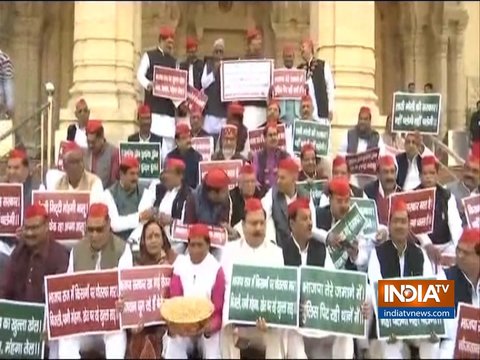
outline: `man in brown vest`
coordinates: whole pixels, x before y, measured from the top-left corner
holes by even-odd
[[[97,271],[117,268],[122,269],[133,267],[133,259],[131,251],[124,241],[117,237],[111,232],[110,221],[108,214],[108,207],[100,203],[94,203],[90,207],[86,223],[86,237],[75,245],[70,254],[69,262],[67,273],[86,271]],[[99,338],[95,336],[78,336],[59,340],[59,358],[64,359],[80,359],[80,351],[84,352],[91,351],[103,342],[105,346],[105,359],[122,359],[125,355],[127,338],[124,330],[103,335]]]

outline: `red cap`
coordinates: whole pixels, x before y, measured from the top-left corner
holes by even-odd
[[[102,217],[108,217],[109,211],[108,212],[108,208],[105,204],[101,203],[94,203],[90,205],[90,206],[88,214],[88,217],[95,217],[93,218]]]
[[[162,26],[160,29],[159,34],[160,38],[164,40],[169,39],[169,38],[173,39],[175,35],[175,32],[173,28],[169,26]]]
[[[464,228],[461,236],[459,240],[459,244],[461,241],[462,243],[471,244],[475,246],[479,244],[480,244],[480,228]]]
[[[174,158],[169,158],[166,160],[165,169],[168,170],[174,169],[177,170],[182,170],[184,171],[186,167],[184,161],[180,159]]]
[[[295,49],[293,45],[291,44],[285,44],[283,48],[283,55],[294,55],[295,53]]]
[[[121,161],[120,165],[125,167],[129,169],[134,168],[139,168],[139,163],[136,157],[132,156],[126,156],[122,158]]]
[[[333,179],[329,182],[328,187],[330,194],[338,196],[343,198],[350,197],[350,187],[349,183],[347,179],[342,177],[338,177]]]
[[[289,157],[286,158],[281,160],[280,160],[278,165],[278,169],[282,169],[293,173],[298,173],[299,170],[298,165],[293,158]]]
[[[390,213],[390,216],[397,212],[407,212],[408,214],[408,208],[406,202],[400,199],[394,199],[392,202]]]
[[[471,154],[475,157],[480,159],[480,141],[475,141],[477,142],[473,142],[471,148]]]
[[[313,151],[315,154],[316,152],[315,146],[311,143],[306,143],[302,146],[301,150],[301,154],[303,154],[308,151]]]
[[[224,188],[229,186],[230,180],[228,176],[224,170],[219,168],[215,168],[210,170],[209,170],[205,176],[204,179],[206,185],[212,188],[219,189]]]
[[[198,42],[196,38],[191,36],[188,36],[186,39],[186,50],[188,51],[192,51],[197,50],[198,46]]]
[[[309,94],[306,94],[302,96],[301,101],[303,103],[308,103],[312,104],[312,99]]]
[[[86,130],[87,134],[92,134],[96,133],[102,129],[103,129],[103,125],[101,121],[99,120],[88,120],[86,127]]]
[[[427,166],[432,165],[436,167],[438,164],[436,157],[431,155],[427,155],[427,156],[422,157],[421,161],[422,167],[423,167]]]
[[[12,149],[9,153],[9,159],[18,159],[23,160],[28,159],[28,157],[25,151],[21,149]]]
[[[228,106],[228,113],[231,115],[242,115],[243,117],[244,111],[244,107],[238,102],[231,102]]]
[[[150,107],[146,104],[140,104],[138,108],[138,117],[144,118],[152,116],[151,115],[151,111]]]
[[[297,198],[297,199],[288,205],[288,215],[292,215],[299,211],[297,210],[303,209],[305,210],[310,209],[310,200],[307,198]]]
[[[378,167],[385,166],[385,167],[392,166],[396,166],[395,161],[393,157],[389,155],[385,155],[378,158]]]
[[[246,37],[248,41],[250,41],[255,38],[261,36],[260,32],[255,28],[251,28],[247,30]]]
[[[175,135],[178,136],[186,136],[191,134],[191,131],[189,127],[186,123],[180,123],[176,125]]]
[[[335,168],[340,166],[347,165],[347,163],[345,157],[341,156],[342,155],[337,155],[334,159],[332,163],[332,168]]]
[[[207,225],[198,223],[197,224],[193,224],[189,226],[188,239],[194,238],[205,238],[209,237],[209,229]]]
[[[245,164],[240,168],[239,175],[248,174],[255,174],[255,170],[253,166],[252,165],[247,163],[248,164]]]
[[[313,40],[309,38],[307,38],[302,41],[302,45],[306,45],[310,47],[312,50],[313,52],[314,45]]]
[[[259,211],[259,210],[263,210],[263,208],[260,200],[256,198],[250,198],[245,201],[245,208],[244,206],[245,213]]]
[[[62,147],[63,153],[64,155],[70,152],[74,151],[81,150],[80,146],[75,142],[73,141],[67,141],[63,143]]]
[[[235,125],[227,124],[223,126],[221,131],[222,135],[222,137],[237,137],[238,130],[236,126]]]
[[[25,209],[25,219],[28,219],[39,216],[46,218],[48,217],[48,213],[43,205],[37,203],[37,204],[30,205],[30,206]]]
[[[363,106],[360,108],[359,115],[359,116],[363,114],[369,116],[371,119],[371,111],[369,107]]]

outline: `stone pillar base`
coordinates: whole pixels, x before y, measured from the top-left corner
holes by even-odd
[[[0,157],[1,157],[8,153],[11,149],[15,147],[15,145],[14,136],[11,134],[2,141],[0,141]],[[13,128],[13,121],[11,120],[6,120],[0,119],[0,136],[1,136]]]

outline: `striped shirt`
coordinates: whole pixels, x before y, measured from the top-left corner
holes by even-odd
[[[14,70],[13,65],[9,56],[5,53],[0,50],[0,79],[12,79],[14,76]]]

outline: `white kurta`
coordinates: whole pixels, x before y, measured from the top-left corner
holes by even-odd
[[[207,133],[212,135],[216,135],[220,134],[222,128],[226,123],[226,118],[221,118],[210,114],[206,114],[204,119],[204,123],[203,128]],[[212,84],[216,81],[219,81],[219,79],[215,79],[214,73],[213,71],[207,74],[207,67],[205,64],[202,75],[201,80],[202,89],[205,90]]]
[[[104,193],[104,201],[107,206],[109,211],[109,215],[112,229],[115,233],[124,231],[129,230],[133,231],[140,223],[139,218],[139,214],[138,210],[134,213],[123,216],[119,215],[117,206],[111,192],[107,189]]]
[[[88,335],[84,336],[80,335],[67,338],[59,339],[58,346],[58,355],[60,359],[80,359],[80,350],[88,350],[100,341],[105,342],[105,351],[106,359],[124,359],[127,344],[127,340],[125,331],[119,331],[101,335]],[[121,269],[129,268],[133,267],[133,257],[130,249],[127,245],[118,263],[118,268]],[[67,270],[67,273],[74,273],[74,264],[73,249],[70,253],[69,262]],[[97,261],[95,270],[100,270],[101,257],[101,253],[100,253]]]

